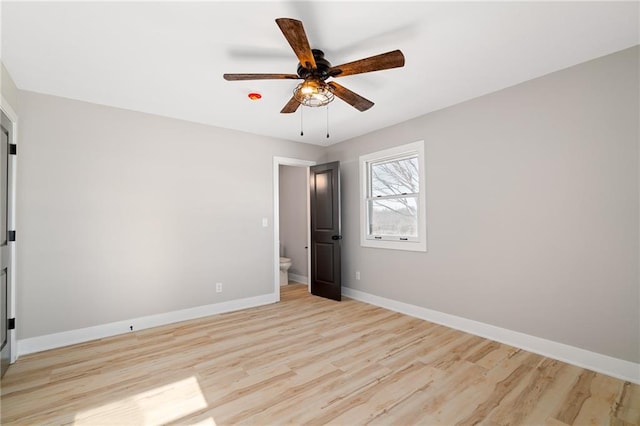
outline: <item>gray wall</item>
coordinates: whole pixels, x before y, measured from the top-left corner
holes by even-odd
[[[307,239],[308,234],[307,219],[307,169],[303,167],[286,166],[280,165],[279,188],[280,242],[284,247],[286,257],[291,258],[292,263],[289,273],[307,277]]]
[[[12,78],[6,69],[4,65],[0,61],[0,89],[3,97],[7,100],[16,113],[18,109],[18,91]]]
[[[19,311],[18,338],[27,338],[236,299],[273,293],[273,155],[316,160],[324,153],[320,147],[284,141],[113,108],[21,91],[20,142],[18,177],[18,307]],[[215,294],[215,282],[223,282],[224,292]],[[262,227],[262,217],[268,217],[269,227]]]
[[[343,284],[354,289],[571,345],[633,362],[640,362],[639,227],[638,133],[639,107],[639,48],[635,47],[442,110],[328,148],[328,160],[342,162],[343,228]],[[428,253],[414,253],[359,247],[358,155],[418,140],[425,140],[427,195]],[[355,271],[361,271],[361,281],[355,281]]]

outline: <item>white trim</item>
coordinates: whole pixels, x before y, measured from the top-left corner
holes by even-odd
[[[342,287],[342,295],[360,301],[459,330],[545,356],[627,381],[640,384],[640,364],[616,358],[560,343],[468,319],[413,305],[374,295],[346,287]]]
[[[307,188],[309,185],[308,168],[317,164],[315,161],[304,160],[284,157],[274,156],[273,159],[273,203],[274,255],[274,272],[273,276],[274,292],[277,296],[277,301],[280,301],[279,256],[280,245],[279,240],[279,166],[283,165],[301,167],[306,167],[307,171]],[[309,194],[307,191],[307,230],[308,228],[307,240],[309,245],[310,239],[310,206]],[[310,248],[307,251],[307,260],[308,268],[310,268]]]
[[[307,203],[306,207],[307,215],[307,269],[308,277],[306,283],[308,288],[308,292],[311,293],[311,216],[310,218],[311,210],[310,192],[311,191],[307,190]],[[306,184],[306,188],[310,188],[311,179],[310,174],[310,165],[307,169]]]
[[[404,144],[387,149],[359,156],[360,202],[360,243],[361,247],[388,249],[427,252],[427,246],[426,186],[425,149],[424,141],[417,141],[412,143]],[[418,238],[404,241],[385,239],[376,239],[368,238],[368,210],[367,206],[368,194],[368,180],[369,172],[368,163],[375,161],[398,158],[409,155],[417,155],[418,159],[419,175],[418,216]]]
[[[289,280],[298,283],[307,285],[308,283],[308,278],[309,277],[296,274],[290,273],[287,275],[289,276]]]
[[[8,208],[8,229],[16,230],[16,207],[17,177],[17,155],[13,156],[9,156],[8,173],[8,189],[9,193]],[[10,273],[8,275],[8,289],[10,297],[8,309],[8,318],[17,318],[17,311],[16,294],[17,290],[16,281],[17,261],[16,263],[17,242],[8,242],[9,250]],[[18,145],[18,116],[5,97],[0,95],[0,110],[2,110],[12,123],[12,144]],[[18,357],[18,352],[17,329],[9,330],[10,348],[10,363],[14,363]]]
[[[0,95],[0,108],[4,111],[7,116],[13,123],[17,123],[18,121],[18,116],[15,111],[11,106],[4,96]]]
[[[18,340],[18,349],[19,355],[23,355],[103,338],[123,334],[130,332],[130,325],[136,331],[213,315],[276,303],[276,295],[272,293],[264,295],[201,306],[160,314],[142,317],[95,326],[24,339]]]

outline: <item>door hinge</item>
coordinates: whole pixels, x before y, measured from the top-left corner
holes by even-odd
[[[12,155],[16,155],[17,153],[17,145],[15,144],[9,144],[9,154]]]
[[[7,240],[11,242],[15,242],[16,240],[16,231],[14,230],[10,231],[7,231]]]
[[[8,323],[7,327],[10,331],[11,330],[15,329],[15,318],[10,318],[9,320],[8,318]]]

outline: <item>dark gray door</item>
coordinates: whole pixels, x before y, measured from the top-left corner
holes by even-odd
[[[9,155],[9,145],[12,140],[11,132],[12,128],[11,122],[6,115],[2,112],[0,131],[1,135],[0,148],[0,376],[4,375],[10,363],[11,343],[9,335],[9,307],[10,293],[8,277],[10,262],[10,256],[7,235],[8,237],[8,185],[9,177],[8,173]]]
[[[341,297],[341,233],[340,198],[340,178],[339,161],[310,167],[311,249],[311,294],[339,301]]]

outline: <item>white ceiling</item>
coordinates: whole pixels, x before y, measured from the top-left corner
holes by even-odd
[[[329,145],[638,44],[639,42],[639,2],[362,2],[322,1],[198,2],[1,2],[2,33],[1,58],[18,88],[307,143]],[[321,48],[333,66],[400,48],[406,57],[406,67],[340,78],[339,83],[376,103],[372,109],[362,113],[338,99],[329,106],[330,139],[326,139],[326,108],[301,108],[294,114],[278,113],[289,99],[297,80],[224,81],[222,73],[296,73],[297,59],[274,20],[279,17],[302,19],[312,48]],[[249,101],[248,92],[261,92],[261,101]],[[304,137],[300,136],[300,110],[304,110]]]

